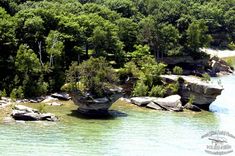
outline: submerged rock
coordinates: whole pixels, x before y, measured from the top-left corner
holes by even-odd
[[[13,123],[14,121],[15,120],[11,117],[6,117],[3,119],[3,123],[10,124],[8,123]]]
[[[51,121],[57,121],[58,119],[54,114],[48,113],[41,113],[36,109],[35,109],[21,105],[15,105],[14,110],[13,110],[11,115],[15,120],[32,121],[44,120]]]
[[[191,95],[195,97],[193,104],[197,105],[201,108],[206,109],[208,109],[210,104],[214,101],[218,95],[220,95],[223,90],[223,89],[220,85],[216,84],[210,84],[196,77],[192,76],[188,76],[170,75],[161,75],[161,77],[163,80],[163,81],[167,83],[172,82],[178,82],[178,80],[180,84],[179,93],[182,98],[182,101],[186,103],[187,103]]]

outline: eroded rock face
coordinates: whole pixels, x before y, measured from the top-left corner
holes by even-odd
[[[205,82],[198,78],[193,76],[187,76],[169,75],[161,75],[161,77],[163,80],[163,81],[167,83],[172,82],[177,82],[179,78],[181,79],[179,93],[182,98],[182,101],[186,103],[187,102],[188,102],[190,96],[194,96],[195,98],[193,105],[194,104],[195,104],[204,109],[207,109],[212,102],[215,101],[216,97],[220,95],[223,89],[220,85],[216,84],[210,84],[206,82]]]
[[[53,121],[57,121],[58,119],[54,114],[48,113],[41,113],[36,109],[35,109],[21,105],[15,105],[15,106],[12,112],[11,116],[16,120],[33,121],[42,120]]]
[[[118,93],[108,96],[110,97],[97,98],[93,98],[91,95],[87,94],[87,96],[82,96],[78,91],[76,92],[71,92],[70,95],[72,97],[72,101],[77,105],[79,106],[78,111],[79,109],[79,112],[85,115],[100,115],[104,114],[104,115],[108,113],[108,110],[114,102],[118,99],[123,96],[122,93]]]
[[[233,73],[233,68],[229,66],[229,64],[225,61],[215,56],[214,56],[210,59],[209,64],[210,68],[212,73],[212,75],[227,75]]]

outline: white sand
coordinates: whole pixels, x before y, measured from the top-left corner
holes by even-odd
[[[235,50],[221,50],[206,48],[202,48],[201,51],[202,51],[213,56],[218,56],[220,58],[235,57]]]

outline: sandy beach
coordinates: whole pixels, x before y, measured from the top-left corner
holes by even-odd
[[[235,57],[235,50],[222,50],[207,48],[202,48],[201,51],[202,51],[213,56],[218,56],[220,58]]]

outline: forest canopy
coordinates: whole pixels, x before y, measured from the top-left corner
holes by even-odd
[[[137,45],[148,46],[151,53],[157,61],[162,58],[176,56],[190,56],[200,58],[201,54],[199,49],[206,46],[224,48],[228,48],[235,44],[235,0],[125,0],[18,0],[1,0],[0,3],[0,75],[0,90],[6,90],[7,94],[11,94],[20,98],[32,96],[36,96],[59,90],[65,81],[65,72],[74,60],[79,63],[92,57],[103,57],[110,62],[114,62],[116,68],[123,67],[124,63],[129,62],[128,57],[135,55]]]

